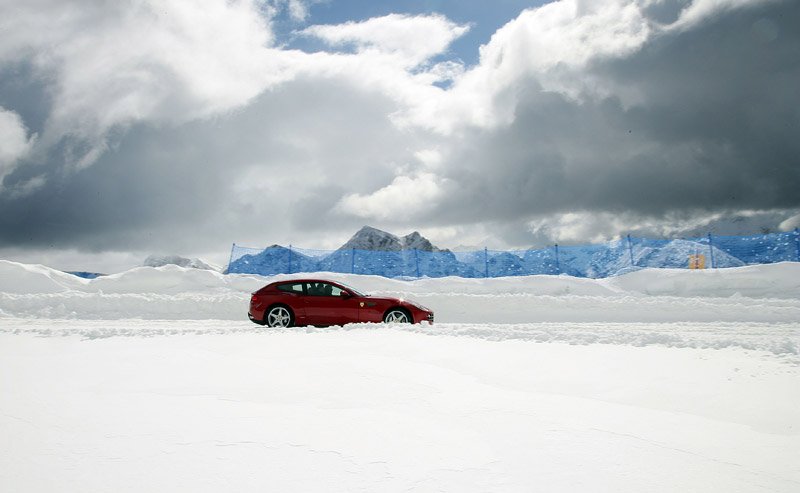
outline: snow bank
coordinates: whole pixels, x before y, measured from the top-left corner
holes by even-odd
[[[800,299],[800,263],[794,262],[777,263],[721,269],[694,270],[678,269],[650,269],[637,271],[613,278],[602,280],[607,286],[626,292],[634,292],[647,295],[691,297],[735,297]]]
[[[73,290],[83,290],[87,284],[87,280],[42,265],[24,264],[0,260],[0,293],[55,293]]]
[[[800,263],[787,263],[705,271],[671,270],[644,270],[609,279],[594,280],[564,276],[537,276],[482,279],[446,278],[405,281],[380,277],[325,273],[266,277],[251,275],[224,275],[212,271],[182,268],[172,265],[157,268],[143,267],[91,280],[80,279],[48,268],[0,261],[0,316],[84,319],[206,319],[245,320],[249,293],[274,280],[319,276],[343,282],[367,293],[403,297],[415,300],[435,310],[438,322],[451,323],[612,322],[755,322],[778,323],[800,321]]]

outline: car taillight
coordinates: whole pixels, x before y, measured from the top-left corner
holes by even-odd
[[[251,302],[256,302],[258,299],[256,295],[253,295],[251,298]]]

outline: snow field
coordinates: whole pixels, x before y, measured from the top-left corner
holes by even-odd
[[[411,282],[361,276],[327,275],[370,293],[404,295],[436,310],[436,325],[394,326],[363,324],[326,328],[264,329],[245,320],[249,292],[272,280],[255,276],[229,276],[175,267],[143,268],[89,281],[43,267],[0,262],[0,491],[128,492],[151,491],[367,491],[744,492],[800,490],[800,266],[792,263],[711,271],[641,271],[602,281],[550,276],[491,279],[425,279]]]
[[[367,328],[344,331],[298,331],[85,339],[74,337],[34,337],[30,334],[0,334],[0,362],[15,375],[2,379],[3,410],[0,421],[6,441],[0,456],[0,485],[6,491],[408,491],[796,491],[800,478],[796,458],[800,445],[798,368],[762,354],[742,350],[676,349],[606,345],[537,344],[518,340],[491,342],[474,338],[433,337],[386,328]]]

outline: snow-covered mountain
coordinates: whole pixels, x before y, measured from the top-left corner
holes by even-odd
[[[422,275],[430,277],[442,277],[452,275],[461,275],[474,278],[474,274],[468,266],[461,264],[449,250],[443,250],[435,246],[418,232],[414,232],[402,237],[365,225],[341,247],[320,262],[320,270],[382,275],[388,277],[418,277]]]
[[[710,247],[706,244],[702,244],[695,241],[676,239],[658,248],[646,247],[634,250],[634,258],[636,265],[641,267],[680,268],[688,268],[688,260],[691,255],[704,255],[707,263],[710,267],[711,254],[713,250],[714,266],[719,268],[738,267],[746,265],[743,261],[714,246]]]
[[[256,254],[245,255],[232,262],[229,273],[258,273],[263,275],[304,272],[337,272],[401,278],[458,276],[463,277],[498,277],[523,275],[564,274],[577,277],[600,278],[614,276],[643,268],[688,268],[690,256],[704,255],[706,268],[723,268],[786,261],[800,261],[800,238],[795,232],[745,237],[714,237],[712,241],[705,237],[690,239],[620,239],[602,244],[551,247],[535,250],[505,252],[482,249],[469,252],[440,249],[417,232],[402,237],[365,225],[343,246],[328,254],[310,256],[276,245]]]
[[[338,250],[349,250],[386,251],[416,250],[432,252],[438,252],[442,250],[433,245],[431,242],[416,231],[402,237],[399,237],[387,232],[368,226],[364,226],[343,245]]]
[[[263,275],[272,275],[281,273],[314,272],[319,270],[319,264],[315,259],[278,245],[273,245],[258,253],[243,256],[230,263],[225,273],[257,273]]]
[[[219,269],[204,262],[197,258],[187,258],[175,255],[150,255],[144,261],[143,266],[148,267],[161,267],[167,265],[176,265],[181,267],[198,269],[219,271]]]

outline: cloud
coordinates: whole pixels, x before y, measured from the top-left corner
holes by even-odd
[[[122,249],[200,254],[234,241],[247,245],[264,245],[280,242],[318,246],[322,237],[329,239],[324,245],[335,248],[364,223],[362,218],[337,213],[334,208],[342,197],[353,192],[367,194],[393,180],[399,162],[416,162],[413,150],[432,146],[426,136],[408,132],[401,141],[388,115],[396,107],[391,98],[353,88],[346,79],[321,85],[317,78],[302,76],[293,83],[262,94],[243,109],[212,119],[201,119],[178,126],[155,126],[141,123],[131,126],[118,144],[101,155],[93,166],[76,173],[60,173],[58,162],[27,166],[50,177],[46,184],[25,197],[0,196],[0,246],[27,245],[31,247],[51,244],[91,251]],[[12,173],[7,182],[18,178]]]
[[[521,12],[520,16],[497,31],[488,43],[480,48],[480,63],[457,79],[451,90],[441,98],[434,109],[439,115],[435,120],[430,115],[431,108],[417,107],[412,114],[436,130],[449,133],[461,124],[467,123],[481,127],[490,127],[512,123],[520,89],[533,81],[543,90],[561,93],[577,100],[583,91],[601,91],[602,87],[584,71],[586,66],[596,59],[627,56],[637,50],[650,38],[653,28],[635,1],[611,0],[600,2],[585,2],[574,0],[564,0]]]
[[[629,234],[634,237],[659,238],[692,238],[703,237],[710,233],[716,235],[739,235],[743,236],[791,230],[788,226],[800,216],[796,215],[785,219],[797,210],[751,211],[744,210],[697,213],[670,213],[667,218],[644,217],[633,212],[612,213],[608,212],[573,212],[550,215],[532,220],[528,223],[529,231],[537,246],[554,243],[575,244],[608,242]]]
[[[644,97],[636,86],[611,78],[597,69],[615,61],[634,59],[639,53],[661,43],[662,39],[672,39],[691,35],[717,22],[719,18],[752,14],[753,9],[764,8],[792,9],[787,1],[729,0],[608,0],[593,2],[578,0],[562,0],[526,10],[496,32],[488,43],[480,48],[480,63],[455,79],[452,88],[433,100],[425,100],[408,108],[405,120],[445,134],[456,132],[466,124],[484,128],[492,128],[513,123],[522,98],[532,84],[542,91],[560,94],[577,103],[606,98],[618,98],[626,107],[642,102]],[[784,22],[767,18],[754,19],[754,24],[736,36],[775,40]],[[726,53],[725,60],[734,59],[735,53]],[[647,56],[662,56],[651,51]]]
[[[681,2],[672,25],[658,26],[635,2],[599,2],[584,12],[579,2],[561,2],[526,12],[499,32],[483,50],[481,66],[466,74],[443,99],[463,97],[457,106],[463,110],[465,101],[478,102],[467,112],[479,112],[453,121],[474,123],[442,150],[446,157],[437,172],[453,183],[453,191],[426,218],[458,224],[478,221],[512,223],[549,215],[592,212],[614,215],[624,213],[631,222],[654,221],[669,223],[729,210],[783,211],[800,207],[797,189],[800,184],[800,144],[792,135],[800,118],[800,98],[795,88],[800,76],[795,54],[800,38],[791,26],[800,21],[800,5],[793,2],[717,2],[704,8],[702,17]],[[571,32],[603,40],[617,28],[651,35],[641,36],[621,36],[634,41],[617,48],[599,47],[594,55],[571,48]],[[532,51],[525,62],[524,48],[542,44],[533,37],[565,24],[564,47],[554,59],[543,64]],[[474,98],[463,90],[481,72],[486,83]],[[613,222],[604,222],[603,236],[630,229]],[[622,17],[620,21],[594,22],[593,17],[606,18],[603,8]],[[623,19],[642,19],[651,26],[643,31],[636,22]],[[759,32],[766,21],[771,28],[769,37]],[[493,70],[490,61],[502,60]],[[484,110],[489,118],[478,118]]]
[[[301,0],[278,0],[274,2],[277,6],[286,8],[291,18],[295,21],[301,22],[306,20],[309,15],[309,9],[308,2]]]
[[[0,186],[4,177],[14,169],[20,159],[26,156],[29,152],[35,140],[35,136],[28,136],[28,132],[20,116],[16,113],[0,106]]]
[[[445,193],[445,188],[439,179],[432,173],[421,173],[416,176],[408,176],[400,175],[393,179],[392,183],[368,195],[356,194],[349,194],[342,198],[336,206],[339,211],[366,219],[393,220],[407,220],[412,218],[420,211],[425,210],[436,204]]]
[[[315,25],[304,29],[301,34],[318,38],[335,47],[353,46],[359,54],[374,52],[384,55],[390,55],[400,65],[409,68],[413,68],[440,54],[456,39],[469,31],[469,26],[457,24],[440,15],[415,16],[396,14],[391,14],[386,16],[373,18],[360,22],[351,22],[335,25]]]
[[[67,136],[80,140],[73,164],[78,168],[92,163],[103,150],[108,133],[116,127],[126,127],[140,121],[180,124],[241,107],[265,89],[291,77],[285,62],[286,53],[268,48],[274,41],[267,19],[263,18],[256,2],[215,0],[200,2],[173,2],[154,0],[131,3],[33,0],[15,5],[2,26],[3,42],[0,46],[0,63],[32,62],[39,78],[48,80],[52,106],[40,140],[42,146],[54,146]]]
[[[306,2],[295,1],[259,2],[252,0],[173,3],[153,0],[134,3],[106,3],[87,5],[77,1],[36,0],[14,8],[3,23],[4,41],[0,46],[0,65],[31,64],[34,82],[45,81],[50,106],[37,143],[39,155],[48,160],[51,149],[59,148],[63,167],[77,171],[92,165],[137,123],[179,126],[198,119],[215,118],[248,106],[258,95],[292,81],[301,75],[319,77],[324,84],[345,78],[366,91],[380,91],[401,104],[390,113],[398,116],[408,103],[428,100],[442,91],[432,83],[461,73],[456,62],[443,62],[421,69],[417,66],[446,49],[450,42],[468,29],[439,16],[390,16],[337,26],[314,26],[307,30],[334,42],[355,42],[365,50],[354,57],[325,52],[312,55],[276,47],[270,19],[282,8],[298,19],[308,14]]]

